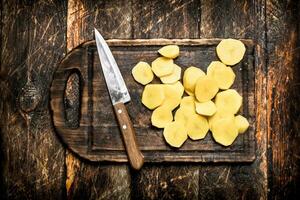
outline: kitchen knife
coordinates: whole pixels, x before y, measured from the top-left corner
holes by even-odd
[[[144,162],[144,158],[141,152],[138,147],[137,143],[134,129],[126,108],[124,104],[125,103],[130,101],[130,96],[122,76],[115,60],[107,44],[104,39],[95,27],[95,39],[99,57],[106,83],[110,96],[111,101],[116,115],[118,120],[119,126],[121,130],[126,151],[127,151],[128,159],[132,167],[137,170],[141,168]]]

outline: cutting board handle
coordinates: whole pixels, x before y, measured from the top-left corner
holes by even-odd
[[[69,53],[66,58],[62,60],[53,77],[50,94],[50,101],[52,113],[52,118],[55,131],[60,137],[64,143],[68,145],[69,148],[79,155],[85,155],[91,147],[91,144],[89,139],[92,126],[92,123],[89,117],[92,111],[89,109],[89,105],[93,98],[89,96],[89,89],[86,80],[88,80],[88,70],[86,58],[85,48],[76,48]],[[68,88],[68,81],[73,74],[78,77],[78,82]],[[68,97],[74,102],[67,106],[66,101]],[[80,148],[73,148],[75,143],[81,145]],[[70,81],[70,85],[75,82]],[[69,96],[65,93],[68,93],[71,92]],[[65,110],[68,106],[69,111]],[[65,92],[69,89],[69,92]]]
[[[54,126],[56,131],[65,143],[69,145],[80,144],[80,148],[76,149],[70,148],[75,152],[81,155],[91,154],[93,150],[92,136],[93,134],[93,110],[93,86],[92,82],[93,78],[93,57],[93,47],[91,50],[83,48],[76,48],[68,55],[67,59],[63,60],[55,73],[51,88],[51,106]],[[132,167],[137,170],[141,168],[144,162],[144,158],[138,147],[133,126],[124,104],[122,103],[114,105],[114,108],[123,138],[125,148],[127,152],[127,157]],[[74,75],[75,73],[79,82],[75,83],[73,79],[69,79]],[[71,105],[67,105],[66,102],[69,102],[69,96],[71,101]],[[68,81],[70,85],[68,87]],[[75,141],[74,138],[78,138]]]
[[[56,131],[58,131],[64,135],[69,135],[69,131],[70,132],[77,129],[86,132],[86,130],[81,128],[80,125],[81,107],[81,103],[83,100],[82,94],[83,92],[81,87],[82,81],[82,76],[80,70],[77,68],[68,68],[58,75],[53,81],[51,89],[51,103],[53,122],[56,128]],[[67,115],[66,104],[66,97],[67,83],[72,74],[78,77],[79,85],[77,89],[78,90],[75,94],[75,99],[74,94],[70,95],[73,96],[71,106],[71,108],[69,104],[69,110],[74,110],[77,112],[71,111],[71,115]],[[74,102],[78,102],[75,105]]]

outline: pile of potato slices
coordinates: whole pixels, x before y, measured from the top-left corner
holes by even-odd
[[[229,146],[234,142],[238,135],[245,132],[249,126],[249,122],[245,117],[238,114],[242,104],[242,96],[234,89],[230,89],[234,82],[236,75],[231,68],[242,60],[246,50],[245,46],[241,41],[234,39],[224,39],[217,45],[216,50],[217,55],[220,61],[212,61],[207,68],[206,73],[199,68],[194,66],[188,67],[184,72],[182,77],[182,68],[173,61],[179,56],[180,50],[177,45],[167,45],[158,50],[160,57],[156,58],[150,65],[146,62],[141,61],[134,66],[132,70],[133,78],[139,83],[145,86],[142,95],[141,101],[148,109],[153,110],[151,121],[152,125],[158,128],[163,128],[163,135],[166,141],[170,146],[180,148],[188,138],[195,140],[204,139],[208,132],[210,130],[215,141],[224,146]],[[160,80],[162,84],[150,84],[156,75]]]

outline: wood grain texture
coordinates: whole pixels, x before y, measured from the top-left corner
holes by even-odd
[[[299,11],[300,5],[299,1],[272,1],[268,0],[266,5],[267,23],[267,40],[268,62],[267,98],[268,128],[268,167],[269,171],[268,176],[270,196],[275,199],[295,199],[300,196],[299,188],[300,178],[299,169],[300,165],[299,158],[300,154],[299,147],[300,140],[299,129],[300,119],[299,115],[300,111],[299,102],[299,77],[300,55],[299,46],[300,42],[299,23]]]
[[[201,13],[200,36],[203,38],[209,38],[220,37],[225,38],[229,37],[242,38],[253,38],[253,36],[255,29],[253,29],[255,21],[254,15],[252,17],[253,12],[257,12],[260,6],[263,6],[263,2],[255,2],[248,0],[242,1],[226,0],[222,1],[214,0],[207,1],[201,1]],[[234,32],[234,35],[231,34]]]
[[[256,138],[257,144],[256,155],[256,159],[251,165],[222,164],[215,166],[206,165],[200,167],[199,174],[203,174],[199,179],[199,195],[201,199],[267,199],[267,176],[266,172],[267,168],[266,161],[266,108],[265,104],[266,100],[266,77],[265,39],[265,22],[264,1],[232,1],[228,0],[222,1],[213,1],[201,1],[201,37],[205,38],[218,37],[249,38],[253,38],[257,44],[256,48],[257,52],[255,75],[255,86],[256,122]]]
[[[50,199],[62,199],[65,193],[64,186],[64,150],[51,126],[51,117],[48,109],[49,97],[48,91],[51,81],[52,75],[57,64],[64,55],[65,49],[66,6],[64,2],[56,1],[38,1],[34,4],[28,1],[2,1],[2,14],[1,22],[2,26],[1,71],[1,127],[1,148],[4,152],[4,160],[1,156],[3,171],[5,191],[1,191],[2,199],[37,199],[41,198]]]
[[[0,199],[5,199],[7,195],[7,190],[5,181],[5,177],[4,172],[6,159],[7,159],[5,155],[4,134],[5,133],[1,130],[3,129],[0,124],[0,127],[0,171]],[[1,87],[0,93],[0,120],[4,114],[3,115],[4,109],[4,99],[2,98],[1,97],[3,97],[2,92],[3,85],[2,80],[2,36],[2,19],[3,5],[1,0],[0,3],[0,22],[1,20],[0,27],[0,50],[1,48],[0,55],[0,89]]]
[[[200,18],[199,5],[199,1],[190,0],[186,1],[185,0],[173,1],[169,0],[165,1],[153,0],[155,1],[139,0],[132,0],[132,7],[132,22],[134,26],[132,28],[132,38],[155,38],[159,37],[164,38],[199,38],[199,22]]]
[[[94,27],[98,29],[103,35],[106,38],[114,37],[115,38],[126,38],[130,37],[131,24],[130,23],[131,15],[130,4],[128,5],[126,1],[92,1],[86,0],[82,1],[78,0],[70,0],[68,3],[68,15],[67,44],[68,50],[71,50],[84,41],[90,40],[94,38],[93,31]],[[128,166],[124,165],[101,164],[101,165],[87,162],[68,152],[66,156],[67,178],[66,186],[68,199],[129,199],[130,195],[130,178]],[[74,89],[70,89],[70,94],[74,93]]]
[[[199,182],[198,184],[199,176],[199,171],[196,166],[179,163],[175,165],[167,164],[162,164],[156,165],[150,163],[148,164],[146,163],[142,169],[138,172],[132,173],[132,199],[198,199]]]

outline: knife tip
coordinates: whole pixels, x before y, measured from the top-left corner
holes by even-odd
[[[100,32],[98,32],[98,31],[94,26],[94,30],[95,34]]]

